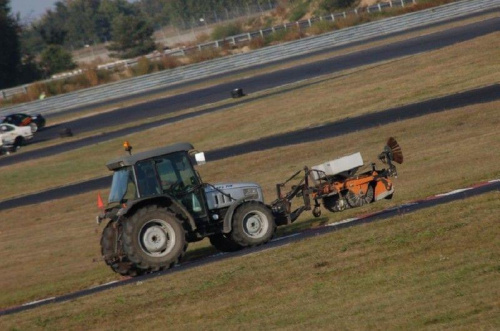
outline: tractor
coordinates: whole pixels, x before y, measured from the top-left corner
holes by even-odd
[[[272,239],[277,226],[289,224],[295,221],[304,210],[313,210],[313,216],[321,216],[320,200],[329,211],[339,211],[392,197],[394,189],[389,177],[397,174],[393,161],[402,162],[401,149],[391,137],[378,159],[389,165],[388,169],[376,170],[374,163],[371,170],[357,174],[360,164],[360,156],[352,155],[311,168],[305,167],[302,180],[287,193],[283,193],[286,184],[300,174],[302,170],[296,173],[286,182],[277,184],[277,199],[269,204],[265,204],[261,187],[255,183],[225,183],[213,185],[204,182],[194,167],[205,163],[205,155],[196,151],[190,143],[179,143],[131,155],[131,145],[126,141],[124,146],[128,154],[107,163],[107,168],[114,172],[107,205],[98,197],[98,206],[103,210],[97,217],[97,223],[108,220],[101,237],[101,253],[106,264],[119,274],[129,276],[137,276],[173,267],[183,257],[189,243],[199,241],[208,237],[212,245],[220,251],[229,252],[264,244]],[[299,207],[292,211],[292,199],[302,197],[303,201]]]

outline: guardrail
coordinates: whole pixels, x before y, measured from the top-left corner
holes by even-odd
[[[39,113],[48,114],[129,96],[194,80],[227,73],[261,64],[277,61],[344,44],[411,29],[445,20],[500,7],[500,0],[465,0],[459,2],[369,23],[299,40],[267,47],[247,53],[234,55],[164,71],[86,89],[10,107],[0,110],[0,115],[15,112],[22,112],[30,114]]]

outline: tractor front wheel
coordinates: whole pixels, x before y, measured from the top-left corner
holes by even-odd
[[[276,227],[273,215],[268,207],[257,201],[249,201],[241,204],[236,210],[233,216],[232,225],[232,230],[230,234],[230,237],[233,242],[244,247],[249,247],[263,244],[269,241],[274,235]]]
[[[153,272],[172,267],[179,261],[184,254],[187,248],[186,233],[180,220],[177,219],[175,215],[164,208],[155,205],[151,205],[140,209],[129,218],[124,221],[123,226],[123,249],[128,259],[139,269],[149,272]]]

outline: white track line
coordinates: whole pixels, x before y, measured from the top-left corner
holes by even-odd
[[[297,234],[293,234],[286,236],[281,237],[271,240],[271,242],[273,242],[280,241],[285,239],[297,236],[303,234],[301,233],[295,233]]]
[[[329,227],[336,226],[342,224],[350,223],[356,221],[360,220],[360,218],[354,217],[356,218],[351,218],[337,222],[325,225],[325,227]]]
[[[453,195],[461,193],[466,191],[474,189],[471,186],[470,188],[466,188],[454,190],[446,193],[440,194],[435,195],[435,197],[440,197]]]
[[[49,298],[43,299],[23,304],[22,306],[28,306],[33,305],[47,301],[51,301],[56,299],[56,297],[51,297]]]
[[[120,282],[122,280],[116,280],[114,281],[113,281],[103,284],[98,285],[90,288],[90,289],[94,289],[107,286],[112,284]]]

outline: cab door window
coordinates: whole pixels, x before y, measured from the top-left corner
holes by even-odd
[[[137,163],[136,168],[136,172],[137,182],[139,189],[140,198],[159,194],[163,193],[158,182],[155,169],[154,163],[152,160],[148,160]]]
[[[178,177],[174,169],[173,163],[167,158],[163,158],[155,161],[156,163],[158,174],[159,175],[162,189],[163,192],[171,192],[174,188],[180,184]]]

